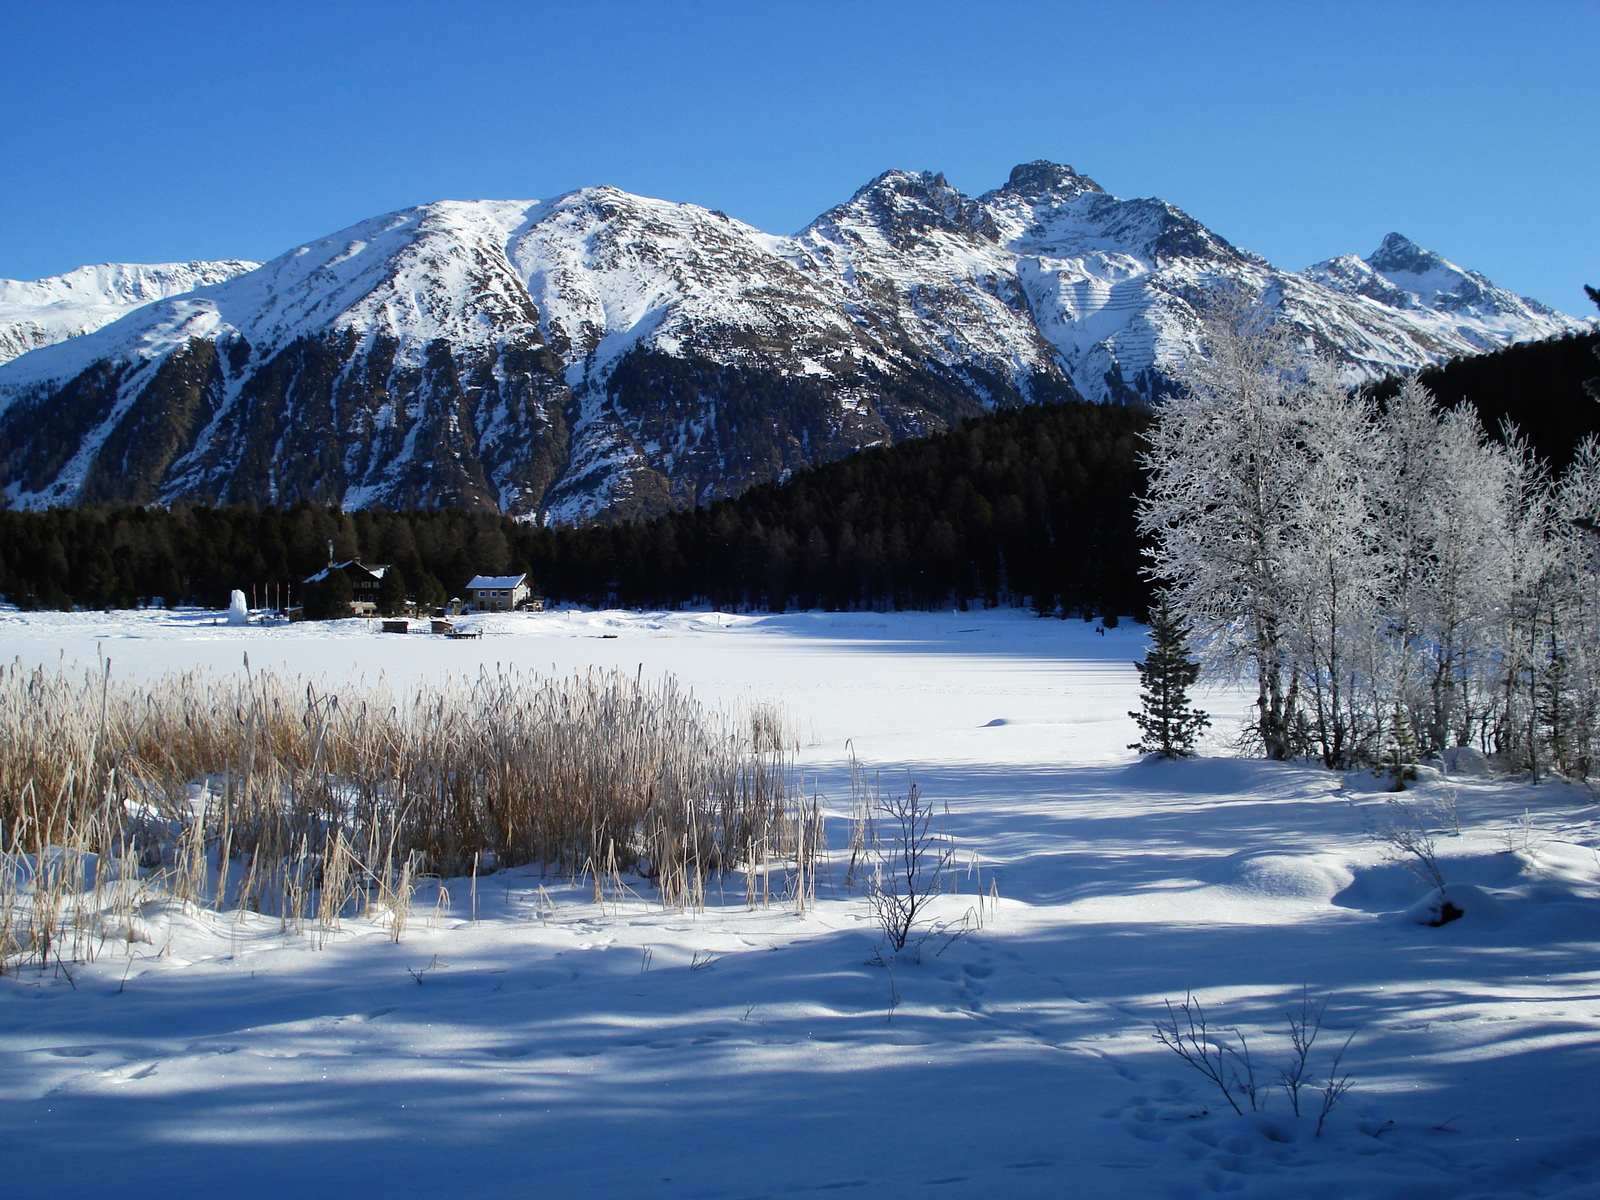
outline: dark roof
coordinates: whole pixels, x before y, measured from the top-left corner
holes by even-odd
[[[376,579],[381,579],[389,568],[389,564],[375,564],[371,565],[363,564],[358,559],[352,559],[344,562],[331,564],[315,574],[305,579],[304,583],[309,584],[322,581],[333,570],[341,570],[351,574],[350,568]]]

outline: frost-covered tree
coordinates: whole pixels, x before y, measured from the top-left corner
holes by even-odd
[[[1162,583],[1174,617],[1192,629],[1197,656],[1207,672],[1250,678],[1258,688],[1254,731],[1269,758],[1316,752],[1330,768],[1384,762],[1471,744],[1520,769],[1587,775],[1600,747],[1600,444],[1587,443],[1559,483],[1513,427],[1491,440],[1467,404],[1442,413],[1427,390],[1412,380],[1379,411],[1339,386],[1324,362],[1235,296],[1209,313],[1182,392],[1160,408],[1150,434],[1142,528],[1152,541],[1150,573]]]
[[[1315,409],[1305,417],[1305,473],[1300,480],[1294,539],[1285,547],[1285,561],[1294,599],[1288,613],[1300,696],[1311,746],[1329,767],[1344,768],[1371,755],[1381,725],[1370,713],[1369,692],[1382,653],[1376,637],[1380,597],[1387,570],[1387,551],[1371,518],[1376,470],[1369,407],[1335,385],[1315,398]]]
[[[1538,717],[1539,697],[1551,645],[1558,643],[1564,614],[1555,575],[1552,492],[1543,464],[1525,442],[1508,429],[1502,481],[1502,523],[1496,531],[1502,572],[1501,609],[1491,631],[1490,649],[1499,665],[1499,695],[1491,737],[1492,748],[1507,762],[1530,770],[1537,780],[1543,761]]]
[[[1600,441],[1591,436],[1583,442],[1555,491],[1551,535],[1554,543],[1552,589],[1559,598],[1561,628],[1552,634],[1551,671],[1546,683],[1543,720],[1548,733],[1550,754],[1556,768],[1566,774],[1587,777],[1600,755],[1600,632]]]
[[[1507,501],[1511,475],[1504,449],[1488,442],[1473,410],[1465,405],[1441,414],[1426,389],[1412,381],[1392,400],[1377,423],[1378,476],[1371,489],[1374,526],[1388,551],[1383,586],[1384,656],[1371,686],[1376,712],[1391,712],[1395,703],[1407,706],[1420,749],[1427,753],[1478,739],[1495,674],[1494,627],[1509,598]]]
[[[1315,468],[1324,409],[1346,399],[1329,372],[1303,350],[1285,327],[1270,324],[1260,309],[1235,292],[1204,313],[1199,346],[1187,365],[1184,390],[1164,403],[1149,434],[1147,494],[1141,509],[1141,528],[1152,537],[1151,574],[1164,584],[1174,612],[1193,628],[1204,665],[1253,677],[1258,690],[1255,729],[1268,757],[1282,759],[1298,750],[1294,727],[1298,702],[1293,613],[1299,599],[1293,556],[1306,537],[1303,483]]]
[[[1199,677],[1200,666],[1190,655],[1187,628],[1164,601],[1150,613],[1150,645],[1143,662],[1135,664],[1141,680],[1141,710],[1129,713],[1141,730],[1141,740],[1128,748],[1169,758],[1193,756],[1195,739],[1210,725],[1209,715],[1192,707],[1188,693]]]
[[[1440,414],[1432,394],[1415,379],[1408,380],[1375,418],[1377,426],[1373,461],[1374,481],[1369,491],[1373,532],[1386,551],[1383,603],[1385,618],[1374,689],[1411,708],[1421,695],[1424,660],[1430,643],[1428,593],[1433,570],[1434,535],[1438,515],[1436,507],[1436,462],[1440,438]]]

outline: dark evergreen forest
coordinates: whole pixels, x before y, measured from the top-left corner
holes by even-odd
[[[1449,407],[1466,400],[1477,409],[1488,432],[1498,435],[1503,421],[1513,422],[1534,448],[1557,472],[1567,466],[1578,443],[1590,433],[1600,433],[1600,405],[1584,386],[1600,372],[1595,350],[1600,347],[1600,333],[1590,332],[1507,347],[1493,353],[1456,359],[1418,374],[1419,381],[1427,386],[1441,405]],[[1398,391],[1399,380],[1390,380],[1373,390],[1380,400]]]
[[[1045,613],[1140,613],[1147,600],[1135,523],[1143,411],[1069,402],[1012,409],[965,421],[952,432],[865,452],[707,507],[637,524],[542,529],[491,514],[452,510],[405,512],[296,507],[61,508],[38,513],[0,512],[0,592],[21,607],[125,607],[159,600],[221,606],[236,586],[262,603],[315,572],[333,556],[396,565],[407,592],[429,605],[458,593],[473,574],[528,570],[548,601],[664,607],[706,602],[727,608],[902,608],[1029,603]]]

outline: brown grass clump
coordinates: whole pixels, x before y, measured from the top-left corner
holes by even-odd
[[[752,903],[767,894],[767,864],[790,861],[795,903],[806,904],[812,860],[820,850],[820,812],[794,793],[790,738],[777,712],[763,706],[735,722],[707,709],[669,676],[657,682],[610,671],[552,680],[509,668],[395,694],[384,682],[331,689],[316,681],[268,672],[170,674],[146,686],[123,683],[105,667],[81,676],[17,665],[0,668],[0,959],[60,957],[85,958],[94,936],[106,937],[108,907],[132,930],[136,904],[153,888],[183,904],[274,914],[294,933],[311,924],[324,937],[347,914],[383,917],[398,940],[420,880],[532,863],[593,878],[597,892],[627,871],[655,881],[664,905],[699,907],[709,876],[742,869]]]

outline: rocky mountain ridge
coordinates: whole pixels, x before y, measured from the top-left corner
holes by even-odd
[[[32,349],[91,332],[150,302],[223,281],[254,269],[261,264],[237,260],[224,261],[151,264],[103,264],[80,267],[63,275],[31,281],[0,279],[0,364]]]
[[[1164,200],[1120,200],[1068,166],[1039,162],[1016,167],[1006,185],[973,199],[936,174],[888,171],[792,237],[771,236],[717,212],[594,186],[546,201],[438,202],[374,218],[241,271],[150,301],[112,322],[0,364],[0,487],[19,506],[103,501],[284,503],[303,498],[360,505],[489,507],[540,520],[624,519],[694,505],[869,446],[922,435],[989,408],[1077,397],[1122,403],[1159,399],[1196,343],[1196,306],[1216,286],[1246,286],[1358,382],[1487,348],[1585,327],[1583,323],[1511,294],[1394,234],[1368,260],[1347,255],[1292,274],[1232,245]]]

